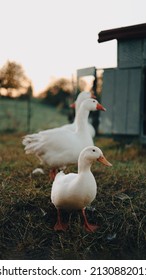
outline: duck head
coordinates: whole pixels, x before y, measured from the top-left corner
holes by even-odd
[[[83,91],[79,93],[75,102],[70,105],[71,108],[76,108],[78,110],[82,102],[87,99],[92,98],[96,99],[96,96],[92,93],[87,91]]]
[[[112,164],[108,161],[107,160],[103,154],[103,153],[98,147],[94,146],[89,146],[85,148],[81,151],[79,158],[85,162],[86,161],[91,163],[94,162],[98,161],[99,162],[107,166],[112,166]]]
[[[106,111],[106,110],[97,100],[92,98],[87,98],[89,99],[84,100],[81,105],[82,106],[84,106],[84,109],[91,111],[102,110],[102,111]]]

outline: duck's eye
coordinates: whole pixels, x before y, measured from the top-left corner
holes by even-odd
[[[95,152],[95,149],[91,150],[94,152]]]
[[[92,101],[95,103],[95,100]]]

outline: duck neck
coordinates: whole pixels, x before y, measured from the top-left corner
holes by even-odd
[[[87,110],[81,106],[80,107],[76,114],[74,122],[75,122],[76,128],[77,131],[81,131],[85,130],[85,129],[87,126],[89,114],[89,110]]]
[[[87,172],[85,173],[89,173],[92,171],[90,170],[91,168],[92,163],[90,161],[84,160],[84,162],[83,160],[81,164],[81,161],[79,161],[78,166],[78,173]]]

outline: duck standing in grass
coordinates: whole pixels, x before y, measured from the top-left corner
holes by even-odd
[[[88,128],[88,120],[89,112],[92,111],[101,110],[105,111],[105,109],[102,105],[98,103],[98,101],[92,98],[88,98],[82,102],[78,112],[77,111],[76,127],[75,131],[69,130],[65,128],[59,129],[50,130],[46,133],[42,133],[40,132],[35,134],[27,135],[23,138],[23,143],[25,146],[25,150],[26,154],[34,154],[40,159],[43,164],[46,164],[53,168],[53,172],[51,175],[52,179],[54,177],[56,168],[60,168],[68,165],[77,163],[79,154],[84,147],[91,145],[93,145],[93,140]]]
[[[61,230],[65,231],[69,225],[61,222],[61,218],[60,211],[61,209],[72,210],[80,210],[81,208],[84,220],[84,225],[85,229],[89,232],[93,232],[97,229],[97,225],[92,225],[88,223],[85,213],[85,207],[91,204],[91,202],[95,199],[97,191],[97,187],[95,179],[91,171],[91,166],[93,162],[97,161],[107,166],[112,166],[112,164],[107,161],[102,152],[98,147],[94,146],[88,146],[82,150],[79,156],[78,161],[78,173],[73,173],[65,174],[62,170],[57,174],[52,185],[51,196],[51,200],[57,210],[57,222],[54,227],[55,230]]]

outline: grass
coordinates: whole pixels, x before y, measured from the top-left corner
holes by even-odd
[[[146,151],[143,147],[136,143],[128,146],[123,145],[110,139],[95,139],[95,143],[103,150],[105,156],[114,166],[109,168],[99,164],[93,165],[92,170],[96,179],[98,187],[97,196],[91,207],[86,209],[88,220],[93,223],[101,225],[96,233],[89,233],[85,232],[82,226],[83,221],[80,212],[73,212],[70,214],[63,212],[62,215],[63,219],[69,219],[69,229],[65,232],[56,232],[52,229],[56,221],[56,211],[50,201],[51,182],[49,180],[47,167],[45,167],[45,175],[33,176],[32,171],[39,165],[37,159],[30,156],[25,155],[21,142],[22,134],[9,134],[0,136],[0,184],[1,188],[0,195],[0,259],[65,259],[76,259],[80,260],[93,259],[146,259],[146,177],[145,173],[146,159]],[[68,167],[67,172],[76,171],[76,167]]]
[[[23,101],[15,99],[8,99],[0,98],[0,118],[1,122],[0,127],[0,132],[6,131],[7,132],[20,132],[27,131],[28,127],[27,119],[28,109],[28,104],[27,100]],[[30,125],[30,132],[35,132],[40,130],[54,127],[58,126],[58,122],[61,125],[68,122],[67,115],[66,115],[62,113],[61,115],[61,109],[59,108],[54,110],[54,108],[48,106],[43,103],[38,99],[34,98],[31,99],[30,108],[30,114],[31,118]]]

